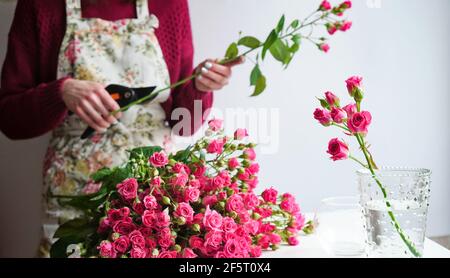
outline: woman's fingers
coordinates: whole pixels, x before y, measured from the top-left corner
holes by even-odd
[[[237,59],[224,64],[223,65],[225,66],[232,67],[245,63],[246,59],[245,56],[239,56]]]
[[[81,106],[77,106],[74,112],[88,125],[93,128],[98,132],[104,132],[105,130],[105,129],[96,124],[86,113]]]
[[[120,109],[120,107],[118,104],[105,89],[102,86],[97,88],[96,89],[95,91],[97,95],[101,100],[104,106],[110,110],[110,112],[115,111]],[[120,112],[115,115],[116,120],[122,116],[122,113]]]
[[[228,81],[231,74],[231,70],[227,70],[229,71],[223,69],[222,66],[214,64],[209,70],[206,66],[201,69],[201,75],[202,77],[206,77],[208,78],[219,85],[220,85],[224,86],[228,84]]]
[[[207,77],[201,75],[199,76],[198,76],[196,80],[197,84],[197,87],[203,91],[220,90],[223,86]]]
[[[110,123],[105,120],[93,107],[89,101],[83,100],[81,103],[81,107],[85,113],[91,120],[93,122],[98,126],[101,128],[105,129],[109,127],[110,125]]]
[[[110,111],[106,108],[100,99],[96,94],[92,94],[89,98],[90,103],[93,108],[107,121],[111,124],[115,124],[117,121],[117,119],[111,115],[110,116]]]

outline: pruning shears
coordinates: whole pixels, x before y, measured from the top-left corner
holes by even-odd
[[[135,88],[130,88],[125,86],[114,84],[110,84],[105,89],[118,104],[122,108],[135,101],[137,101],[152,94],[156,88],[155,86],[151,87]],[[81,136],[81,139],[87,139],[94,135],[95,131],[92,127],[88,127]],[[158,95],[154,95],[143,103],[149,102],[155,99]]]

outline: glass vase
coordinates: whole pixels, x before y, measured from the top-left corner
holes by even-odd
[[[375,171],[375,176],[367,169],[357,171],[360,201],[365,220],[364,226],[366,233],[366,256],[371,257],[421,257],[423,253],[430,193],[431,171],[426,169],[396,168],[384,168]]]

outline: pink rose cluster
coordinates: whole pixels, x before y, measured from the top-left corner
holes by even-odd
[[[339,98],[331,92],[326,92],[325,97],[319,100],[322,107],[315,110],[313,115],[318,122],[324,126],[335,126],[340,128],[345,131],[346,135],[358,137],[360,136],[364,137],[368,133],[368,129],[372,121],[371,113],[367,111],[361,111],[361,102],[363,98],[362,83],[362,77],[356,76],[346,79],[346,84],[349,95],[353,98],[354,102],[341,107]],[[350,154],[347,143],[340,139],[336,138],[330,140],[327,153],[330,154],[332,161],[348,159]]]
[[[189,156],[182,158],[173,154],[167,155],[163,152],[154,152],[150,157],[143,160],[145,167],[139,167],[137,176],[126,179],[115,187],[117,194],[111,194],[104,208],[104,216],[100,221],[97,232],[100,239],[97,246],[99,256],[106,258],[190,258],[203,257],[226,258],[241,258],[260,257],[262,250],[275,249],[283,242],[292,245],[298,245],[297,235],[305,225],[305,220],[295,199],[291,194],[279,194],[275,188],[265,189],[261,195],[257,195],[254,191],[258,183],[258,174],[260,170],[252,143],[245,143],[249,133],[244,129],[238,129],[232,138],[224,136],[220,120],[214,120],[209,123],[208,135],[197,142],[189,151]],[[283,226],[279,224],[280,217],[285,219]]]
[[[342,17],[346,11],[352,7],[352,1],[345,1],[338,5],[333,7],[329,1],[325,0],[320,4],[318,11],[323,12],[323,16],[328,15],[333,15],[338,17]],[[342,20],[339,18],[335,18],[329,20],[325,25],[327,31],[330,35],[334,35],[338,31],[345,32],[352,28],[352,21]],[[330,46],[325,42],[317,44],[317,45],[321,51],[326,52],[330,51]]]

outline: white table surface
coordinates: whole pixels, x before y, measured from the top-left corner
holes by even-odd
[[[320,235],[316,233],[310,235],[303,235],[299,236],[299,246],[292,246],[284,245],[280,247],[277,251],[264,251],[261,258],[342,258],[344,257],[339,257],[328,251],[320,239]],[[424,258],[450,258],[450,250],[447,249],[433,241],[427,238],[424,245]],[[312,214],[307,213],[306,216],[307,219],[312,219]],[[354,257],[347,257],[350,258],[356,258]]]

